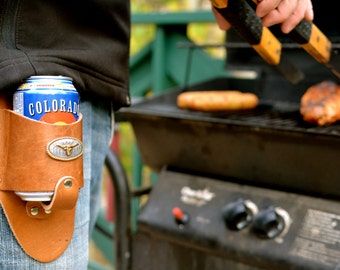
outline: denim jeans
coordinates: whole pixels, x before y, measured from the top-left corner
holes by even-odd
[[[80,191],[76,209],[75,227],[73,237],[71,243],[61,257],[56,260],[49,263],[41,263],[36,261],[24,253],[14,237],[9,227],[0,205],[0,270],[36,270],[40,269],[71,270],[83,270],[87,269],[88,259],[88,248],[90,233],[95,223],[97,213],[100,207],[100,202],[102,171],[107,151],[108,151],[113,129],[111,113],[111,106],[109,102],[85,101],[81,101],[80,110],[83,115],[83,140],[85,148],[84,155],[84,186]],[[34,241],[34,235],[31,240]]]

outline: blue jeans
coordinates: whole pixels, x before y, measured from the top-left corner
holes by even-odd
[[[76,214],[74,234],[70,244],[62,256],[50,263],[41,263],[34,260],[24,253],[14,237],[9,227],[0,205],[0,270],[36,270],[40,269],[71,270],[83,270],[87,269],[88,259],[88,248],[90,233],[95,223],[98,211],[100,207],[100,202],[102,171],[106,155],[112,135],[112,130],[111,107],[109,103],[101,102],[83,101],[80,106],[80,110],[83,115],[83,141],[85,146],[84,157],[84,186],[80,191],[79,197],[76,208]],[[34,241],[34,235],[31,240]]]

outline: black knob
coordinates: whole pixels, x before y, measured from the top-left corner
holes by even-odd
[[[286,232],[290,224],[289,220],[289,216],[287,212],[281,208],[270,207],[260,211],[254,219],[253,224],[253,232],[258,236],[262,238],[272,239],[281,235]]]
[[[258,210],[255,204],[251,201],[250,200],[238,199],[238,200],[230,203],[225,206],[222,210],[222,212],[223,218],[228,228],[232,230],[241,230],[247,227],[252,222],[254,217],[257,213]]]

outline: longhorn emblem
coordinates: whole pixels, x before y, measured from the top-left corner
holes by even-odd
[[[55,146],[62,148],[65,152],[67,156],[70,156],[71,154],[71,150],[72,152],[73,148],[79,145],[79,143],[76,143],[72,145],[61,145],[59,144]]]
[[[83,144],[79,139],[71,137],[60,137],[50,142],[47,146],[47,152],[50,157],[57,160],[65,161],[69,161],[77,158],[83,154]]]

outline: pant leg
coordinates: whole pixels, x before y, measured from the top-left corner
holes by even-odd
[[[70,244],[62,256],[50,263],[42,263],[38,262],[26,255],[17,242],[10,229],[2,209],[0,205],[0,270],[37,270],[41,269],[70,270],[83,270],[87,269],[88,259],[89,232],[94,224],[96,219],[96,215],[100,205],[101,178],[101,174],[105,158],[112,135],[111,108],[109,103],[83,101],[80,106],[80,110],[83,115],[83,140],[85,148],[84,155],[84,186],[80,191],[79,197],[76,208],[76,214],[74,235]],[[34,241],[34,235],[31,240]]]
[[[114,121],[111,109],[111,103],[100,103],[93,106],[92,103],[84,102],[83,109],[90,106],[92,118],[90,124],[88,128],[91,132],[88,137],[88,140],[91,144],[88,149],[91,149],[91,155],[86,155],[91,157],[91,165],[83,169],[85,170],[90,169],[90,171],[86,171],[84,175],[90,175],[90,212],[89,235],[91,235],[93,229],[96,221],[96,218],[100,209],[101,205],[102,181],[103,166],[105,162],[106,155],[108,151],[113,134],[114,125]]]

